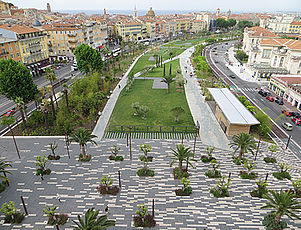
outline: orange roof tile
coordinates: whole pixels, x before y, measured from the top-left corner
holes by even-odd
[[[276,38],[272,39],[262,39],[260,42],[261,45],[265,45],[280,46],[285,46],[289,48],[289,49],[300,50],[301,50],[301,41],[292,39],[287,39]]]
[[[301,25],[301,22],[294,21],[290,24],[293,25]]]
[[[248,31],[250,36],[259,37],[278,37],[275,34],[266,29],[261,27],[255,26],[256,27],[247,28],[247,32]]]
[[[24,34],[29,33],[40,32],[41,30],[31,27],[27,26],[19,25],[14,25],[10,26],[6,24],[2,24],[4,25],[0,25],[0,28],[15,32],[18,34]]]

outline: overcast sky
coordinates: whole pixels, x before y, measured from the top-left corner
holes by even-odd
[[[46,9],[46,4],[48,1],[51,5],[52,10],[103,10],[103,8],[117,10],[132,9],[136,5],[138,10],[147,9],[152,6],[154,10],[192,10],[196,12],[203,10],[214,10],[219,7],[223,11],[230,9],[233,11],[243,11],[247,12],[254,11],[261,11],[259,12],[268,11],[301,11],[301,0],[3,0],[12,3],[22,8],[31,8]]]

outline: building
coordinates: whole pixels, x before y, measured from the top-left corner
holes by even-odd
[[[8,38],[18,40],[18,48],[19,48],[23,64],[25,64],[30,70],[33,76],[39,75],[43,73],[43,69],[44,69],[50,66],[48,51],[46,34],[41,30],[28,26],[18,25],[14,25],[10,26],[10,25],[5,24],[0,26],[0,34],[3,34],[3,36]]]
[[[273,91],[274,93],[282,98],[293,106],[300,111],[301,111],[301,75],[296,76],[290,75],[273,75],[270,80],[269,83],[269,89]]]
[[[289,33],[290,26],[293,21],[299,21],[299,17],[295,15],[288,15],[284,14],[282,15],[278,15],[271,17],[268,19],[262,20],[261,25],[265,26],[263,27],[270,30],[275,33]]]
[[[155,13],[152,8],[151,6],[150,9],[145,16],[146,16],[146,17],[151,19],[155,17]]]
[[[289,33],[296,34],[301,34],[301,22],[294,21],[290,24]]]
[[[252,125],[256,125],[261,124],[242,103],[238,100],[236,96],[232,94],[228,88],[209,88],[208,90],[214,99],[215,107],[215,114],[216,118],[222,129],[226,135],[231,136],[239,134],[243,132],[248,134]]]
[[[19,46],[18,44],[18,40],[14,38],[7,38],[2,36],[4,35],[0,34],[0,58],[8,60],[8,59],[12,59],[18,62],[22,63],[22,58],[20,52]]]
[[[10,11],[10,7],[9,3],[5,2],[4,2],[0,0],[0,12],[9,12]]]
[[[192,20],[191,23],[191,27],[190,32],[197,33],[201,32],[202,31],[206,30],[206,25],[205,21],[199,20]]]
[[[136,41],[141,40],[146,37],[146,27],[143,31],[142,23],[132,20],[119,20],[115,25],[116,29],[116,33],[120,36],[121,36],[123,41],[127,42],[132,41]]]
[[[47,3],[47,12],[50,13],[51,13],[51,10],[50,3]]]

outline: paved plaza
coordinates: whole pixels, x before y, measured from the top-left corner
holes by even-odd
[[[23,196],[30,214],[24,220],[21,225],[1,225],[1,229],[55,229],[55,227],[46,225],[47,218],[42,211],[45,204],[59,206],[58,213],[68,213],[74,220],[78,214],[82,214],[89,208],[94,207],[104,213],[104,209],[108,204],[110,212],[109,218],[116,220],[116,226],[109,229],[133,229],[132,217],[136,210],[137,205],[144,203],[148,205],[151,213],[151,201],[155,198],[155,218],[157,222],[156,229],[264,229],[261,223],[264,216],[270,210],[261,210],[265,200],[251,197],[249,192],[255,188],[255,180],[244,180],[239,177],[239,171],[243,170],[243,166],[236,166],[231,160],[232,152],[217,149],[213,154],[221,163],[221,171],[225,175],[232,171],[232,180],[230,188],[231,197],[225,198],[214,198],[209,191],[216,183],[217,179],[210,179],[204,176],[210,165],[198,161],[193,168],[189,168],[191,184],[193,191],[192,195],[188,197],[176,197],[174,190],[180,187],[180,182],[173,179],[170,163],[171,161],[167,156],[180,140],[150,140],[136,139],[132,141],[132,147],[133,159],[130,161],[129,152],[125,139],[104,139],[97,142],[98,146],[88,145],[87,152],[93,156],[91,162],[85,163],[76,161],[80,150],[79,145],[75,143],[71,144],[71,159],[68,159],[63,138],[47,137],[36,137],[16,138],[23,158],[18,160],[11,138],[6,137],[0,139],[1,156],[13,162],[12,175],[8,176],[11,181],[10,185],[4,192],[0,194],[1,204],[10,201],[14,201],[17,207],[23,211],[21,204],[20,196]],[[278,170],[274,164],[265,164],[263,158],[268,150],[266,144],[262,144],[255,170],[262,179],[269,172],[268,184],[270,189],[287,189],[291,187],[291,181],[279,181],[270,174]],[[55,140],[59,145],[56,153],[63,157],[57,161],[48,161],[48,166],[53,172],[42,181],[39,176],[35,176],[36,167],[34,163],[35,157],[40,154],[50,155],[50,150],[47,145]],[[139,178],[135,173],[141,166],[139,145],[143,143],[152,145],[152,150],[149,154],[155,158],[148,166],[155,171],[155,176],[151,178]],[[112,175],[115,185],[118,185],[118,169],[121,173],[122,189],[118,196],[100,195],[96,189],[102,176],[106,174]],[[121,148],[120,154],[126,158],[123,162],[114,162],[109,160],[110,150],[114,143]],[[205,147],[198,139],[196,147],[197,158],[204,154]],[[301,229],[301,221],[292,221],[285,217],[289,224],[289,229]],[[292,158],[296,167],[291,171],[294,180],[301,172],[297,167],[301,162]],[[59,229],[71,229],[71,220]],[[193,147],[193,140],[185,141],[185,145]],[[276,155],[278,159],[284,154],[279,151]],[[56,199],[58,193],[61,197],[62,204]],[[283,158],[289,159],[285,154]],[[3,214],[0,218],[3,222]]]

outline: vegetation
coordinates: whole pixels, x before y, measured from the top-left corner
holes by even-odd
[[[235,56],[241,63],[247,63],[248,61],[248,57],[249,57],[245,52],[241,50],[237,50]]]
[[[101,178],[100,182],[100,186],[97,189],[99,193],[105,195],[105,194],[116,195],[119,193],[120,189],[118,186],[112,186],[113,182],[113,179],[109,176],[105,175]]]
[[[2,159],[0,159],[0,177],[1,181],[0,186],[0,193],[4,191],[7,185],[7,183],[9,180],[6,175],[7,174],[11,174],[11,172],[7,169],[10,167],[12,167],[11,163],[8,161],[6,161]]]
[[[133,218],[135,228],[136,227],[155,227],[156,223],[153,216],[148,213],[147,206],[146,206],[143,204],[137,206],[138,210],[137,209],[136,214]]]
[[[8,202],[10,203],[4,203],[1,207],[0,211],[4,213],[5,214],[4,223],[21,223],[24,218],[25,218],[25,214],[17,211],[17,210],[13,201]]]
[[[96,135],[93,135],[91,131],[86,129],[80,128],[79,128],[73,132],[70,137],[69,141],[72,142],[76,142],[80,145],[82,152],[79,156],[79,160],[82,161],[90,161],[91,157],[91,155],[87,155],[86,152],[85,148],[88,142],[97,145],[97,144],[93,139],[97,137]]]
[[[222,177],[221,173],[218,169],[220,166],[220,162],[218,162],[214,159],[212,160],[211,161],[211,165],[213,169],[214,170],[209,170],[204,174],[208,177],[211,178],[220,178]]]
[[[180,107],[174,107],[172,110],[171,108],[171,112],[174,114],[175,120],[175,122],[179,122],[179,117],[184,114],[185,114],[185,111],[182,107],[178,106]]]
[[[48,155],[48,159],[51,160],[59,160],[60,158],[60,156],[59,155],[55,155],[55,150],[56,150],[58,146],[55,141],[50,143],[49,142],[49,146],[51,150],[52,154],[53,155]]]
[[[245,96],[238,96],[239,101],[252,113],[255,113],[255,107],[253,106],[252,105],[250,101],[245,98]]]
[[[94,212],[94,208],[90,208],[85,212],[84,217],[85,218],[81,218],[79,214],[77,217],[78,221],[76,221],[72,220],[75,225],[73,227],[74,230],[84,230],[101,229],[105,229],[112,226],[115,226],[115,221],[113,220],[108,220],[107,215],[102,215],[98,217],[99,213],[99,210],[95,211]]]
[[[254,172],[251,171],[255,169],[255,167],[256,163],[251,160],[248,161],[247,158],[244,162],[244,167],[248,170],[246,171],[240,171],[240,175],[242,179],[255,179],[257,176],[258,175]]]
[[[184,187],[180,189],[176,189],[175,192],[177,196],[189,196],[192,192],[192,188],[190,186],[190,182],[187,178],[183,177],[181,183],[183,186]]]
[[[251,196],[254,197],[263,198],[263,195],[267,193],[268,192],[267,185],[268,185],[266,180],[264,180],[258,179],[260,180],[256,182],[257,186],[257,189],[254,190],[250,192]]]
[[[207,156],[204,155],[202,156],[201,157],[202,162],[207,163],[213,161],[211,160],[215,160],[215,159],[212,154],[214,152],[215,148],[214,146],[209,146],[206,148],[206,152]]]
[[[123,161],[124,160],[123,156],[117,156],[120,150],[119,146],[118,148],[117,145],[114,144],[112,148],[111,149],[112,156],[111,154],[109,158],[111,160],[119,161]]]
[[[173,155],[169,156],[172,160],[170,167],[172,167],[172,165],[178,161],[178,167],[174,169],[173,173],[175,179],[180,179],[184,177],[186,178],[190,176],[189,175],[187,169],[188,168],[183,168],[183,162],[185,162],[193,167],[192,162],[197,160],[193,159],[190,158],[194,158],[195,154],[191,151],[190,147],[185,147],[185,146],[181,144],[176,146],[176,150],[174,149],[170,149],[172,150],[172,154]]]
[[[148,144],[142,144],[141,146],[140,144],[140,149],[143,153],[144,155],[140,157],[140,160],[144,163],[143,168],[141,168],[137,171],[137,175],[140,176],[154,176],[154,171],[148,168],[148,164],[150,161],[151,163],[153,158],[152,156],[148,156],[148,154],[151,150],[151,146]]]
[[[285,192],[281,189],[281,190],[282,191],[278,192],[272,190],[267,194],[263,195],[265,199],[267,199],[266,205],[261,208],[264,209],[272,209],[271,213],[264,218],[263,223],[266,228],[271,230],[278,229],[283,229],[287,226],[286,222],[280,220],[283,216],[287,216],[292,219],[294,219],[292,218],[301,219],[296,213],[301,211],[301,206],[300,201],[297,200],[294,196],[294,195],[289,193],[289,191]]]
[[[266,163],[277,163],[277,162],[276,158],[271,155],[272,156],[265,157],[264,160]],[[269,151],[273,153],[277,152],[278,148],[278,146],[276,145],[271,145],[267,147],[269,148],[267,149],[271,150]]]
[[[237,22],[235,21],[237,20],[233,19],[226,20],[222,18],[218,18],[217,20],[216,18],[216,27],[220,29],[228,29],[235,26]]]
[[[170,84],[175,81],[171,75],[166,75],[166,77],[165,75],[161,81],[162,82],[166,83],[168,87],[168,93],[170,93]]]
[[[286,165],[284,162],[282,162],[278,164],[278,165],[280,172],[275,172],[274,171],[273,176],[276,178],[280,180],[286,179],[291,180],[291,177],[288,171],[291,167]]]
[[[210,191],[214,196],[215,197],[229,197],[230,195],[229,191],[228,190],[230,185],[231,179],[232,178],[228,177],[227,181],[225,176],[221,176],[223,177],[219,178],[219,182],[218,180],[217,183],[216,187],[212,188]]]
[[[253,154],[253,152],[256,148],[256,142],[253,137],[249,134],[245,133],[241,133],[236,135],[235,134],[232,138],[232,142],[228,145],[232,148],[234,148],[234,152],[235,154],[238,150],[239,152],[238,160],[239,159],[241,161],[245,154],[249,152]]]
[[[69,217],[67,214],[56,214],[56,209],[59,207],[56,205],[52,207],[45,205],[45,209],[44,207],[43,212],[47,215],[48,219],[47,225],[63,225],[68,221]]]
[[[36,171],[36,175],[42,175],[40,176],[48,175],[52,172],[51,171],[50,169],[46,169],[46,164],[48,160],[48,158],[44,155],[42,156],[40,155],[36,157],[36,160],[35,165],[39,167]]]

